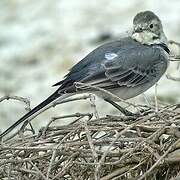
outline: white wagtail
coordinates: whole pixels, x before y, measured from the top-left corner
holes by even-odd
[[[17,121],[0,135],[0,139],[7,134],[18,125],[50,103],[59,98],[63,99],[72,95],[79,93],[91,92],[101,97],[109,102],[113,102],[111,97],[101,91],[96,90],[94,91],[87,87],[82,89],[76,87],[75,82],[80,82],[107,90],[124,100],[134,97],[142,93],[154,85],[161,77],[165,72],[168,66],[169,58],[169,50],[167,44],[167,39],[164,33],[160,18],[150,11],[139,12],[134,18],[133,23],[133,31],[129,36],[116,41],[104,44],[94,50],[79,62],[71,68],[69,73],[65,76],[63,80],[55,84],[54,86],[58,86],[58,89],[44,101],[30,111]]]

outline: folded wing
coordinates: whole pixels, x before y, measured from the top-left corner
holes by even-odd
[[[69,73],[65,77],[65,79],[54,85],[60,85],[60,91],[72,92],[77,90],[74,85],[74,82],[80,82],[106,89],[125,86],[131,88],[131,87],[140,86],[150,81],[157,82],[166,70],[168,64],[168,60],[164,50],[160,47],[156,47],[143,45],[131,39],[123,39],[124,42],[120,41],[119,43],[110,43],[106,45],[100,47],[96,49],[88,55],[79,63],[73,67]],[[88,88],[86,86],[83,90]]]

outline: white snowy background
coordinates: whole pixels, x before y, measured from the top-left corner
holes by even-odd
[[[159,16],[163,23],[165,32],[168,38],[180,42],[180,0],[162,0],[164,1],[150,0],[94,0],[89,1],[81,0],[5,0],[1,0],[0,3],[0,97],[8,94],[21,96],[28,98],[31,102],[31,107],[33,107],[42,101],[56,89],[50,86],[61,80],[71,66],[79,61],[88,53],[103,42],[95,42],[102,33],[110,33],[114,36],[119,37],[126,32],[132,27],[132,19],[137,12],[147,10],[153,11]],[[87,112],[91,111],[90,103],[86,101],[81,101],[77,106],[76,102],[72,103],[68,103],[52,109],[39,116],[33,121],[34,126],[38,127],[46,124],[52,116],[63,115],[78,112]],[[0,129],[3,130],[18,119],[26,112],[23,103],[15,101],[5,101],[0,104]],[[165,101],[180,102],[180,82],[175,82],[168,80],[164,76],[159,83],[158,90],[158,95]],[[109,114],[117,111],[109,105],[103,101],[98,99],[98,104],[97,108],[99,112]],[[179,71],[175,70],[177,64],[173,63],[168,71],[173,75],[180,76]],[[153,97],[154,92],[154,88],[152,88],[145,93],[148,98]],[[132,101],[139,102],[137,97]],[[143,99],[141,95],[139,99]]]

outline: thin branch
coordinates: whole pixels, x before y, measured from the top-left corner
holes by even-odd
[[[180,77],[174,77],[169,74],[166,75],[167,79],[169,79],[175,81],[176,81],[180,82]]]
[[[16,100],[22,102],[26,105],[26,108],[24,108],[28,111],[31,110],[30,105],[30,101],[26,98],[21,97],[19,96],[7,95],[5,96],[0,98],[0,102],[3,102],[5,100]]]

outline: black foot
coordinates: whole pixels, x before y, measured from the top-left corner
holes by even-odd
[[[122,113],[126,116],[140,116],[138,114],[134,113],[131,112],[122,107],[113,101],[109,100],[110,99],[106,99],[104,100],[112,105]]]

